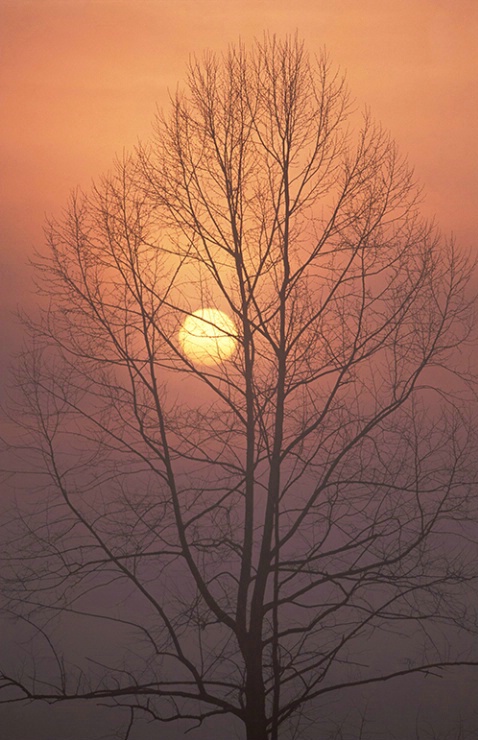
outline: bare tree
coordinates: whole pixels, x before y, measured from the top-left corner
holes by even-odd
[[[428,673],[473,660],[437,651],[436,624],[471,629],[476,617],[466,605],[463,588],[476,576],[465,525],[475,513],[471,493],[476,477],[469,453],[472,442],[464,352],[474,320],[466,289],[471,267],[468,260],[421,218],[412,174],[387,134],[365,114],[359,131],[349,128],[350,105],[344,82],[324,58],[311,61],[299,41],[267,38],[249,50],[239,45],[220,58],[210,54],[190,64],[187,88],[172,98],[170,114],[157,116],[154,142],[122,160],[89,194],[75,194],[62,218],[48,225],[48,254],[37,261],[44,308],[41,319],[28,322],[32,338],[19,373],[24,447],[36,476],[31,498],[23,494],[20,523],[11,528],[5,570],[10,608],[40,629],[55,659],[45,678],[3,675],[6,700],[36,698],[52,702],[85,698],[130,710],[125,739],[142,715],[164,723],[185,717],[196,723],[226,713],[243,723],[246,740],[270,740],[293,735],[293,717],[325,695],[418,672]],[[408,654],[385,667],[375,660],[373,645],[387,631],[409,635]],[[88,657],[86,645],[66,656],[60,640],[68,618],[100,636]],[[422,634],[423,652],[417,649],[416,633]]]

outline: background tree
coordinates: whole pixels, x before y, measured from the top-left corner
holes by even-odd
[[[144,715],[163,722],[231,714],[244,724],[246,740],[272,740],[294,734],[293,719],[314,700],[343,689],[464,662],[460,656],[439,653],[436,625],[472,628],[476,616],[466,604],[464,585],[476,575],[465,523],[476,514],[470,493],[476,477],[469,453],[473,441],[465,394],[469,379],[462,356],[474,319],[466,291],[471,265],[419,215],[413,176],[388,135],[365,115],[359,132],[349,130],[349,101],[344,82],[323,57],[312,62],[298,41],[267,38],[249,50],[239,45],[220,58],[210,54],[190,64],[187,90],[176,93],[167,116],[158,115],[153,144],[122,160],[89,194],[75,194],[62,218],[48,225],[48,252],[37,265],[44,306],[41,318],[28,324],[32,339],[19,373],[24,444],[36,476],[31,498],[22,502],[20,522],[10,529],[5,575],[10,608],[43,633],[55,662],[33,678],[3,674],[6,700],[36,698],[52,701],[85,698],[130,710],[124,736],[132,738],[136,719]],[[406,660],[377,666],[373,647],[386,630],[410,635],[421,630],[423,653],[408,639]],[[76,630],[85,621],[93,640],[63,656],[67,616]],[[190,329],[183,323],[200,309],[212,309]]]

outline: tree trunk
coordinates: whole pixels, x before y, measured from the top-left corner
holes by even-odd
[[[246,694],[246,736],[247,740],[269,740],[266,721],[265,710],[264,694],[258,695],[253,692]]]
[[[265,695],[265,689],[262,674],[262,651],[260,646],[254,645],[249,651],[246,663],[246,670],[247,670],[245,691],[246,699],[246,736],[247,740],[268,740]]]

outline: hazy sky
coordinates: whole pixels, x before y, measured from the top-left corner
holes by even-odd
[[[311,51],[327,48],[333,62],[346,71],[351,92],[360,108],[368,104],[374,117],[391,131],[402,152],[407,154],[425,191],[424,211],[435,216],[446,234],[453,231],[462,246],[478,251],[477,205],[478,185],[478,0],[0,0],[0,310],[0,372],[4,373],[5,359],[18,344],[18,327],[9,314],[17,306],[32,305],[30,273],[25,266],[35,247],[42,248],[44,215],[59,214],[71,189],[78,185],[88,188],[90,181],[109,168],[115,154],[133,146],[138,138],[148,139],[156,107],[168,106],[167,91],[183,80],[188,56],[208,48],[220,50],[240,37],[246,42],[266,30],[280,34],[298,31]]]
[[[73,186],[86,186],[111,164],[114,155],[148,137],[156,106],[167,105],[167,92],[183,79],[188,56],[208,48],[224,49],[228,43],[261,35],[264,29],[280,33],[299,31],[311,51],[326,46],[333,61],[347,72],[350,88],[359,106],[369,105],[374,116],[390,129],[401,150],[408,154],[427,195],[424,209],[437,217],[445,232],[453,230],[464,246],[475,247],[478,177],[476,163],[478,152],[478,2],[470,0],[0,0],[1,101],[0,170],[0,222],[1,296],[8,309],[25,299],[29,288],[23,265],[34,247],[42,245],[44,214],[58,214]]]

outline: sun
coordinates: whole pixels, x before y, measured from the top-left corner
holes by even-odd
[[[202,308],[187,317],[183,323],[179,332],[179,340],[184,352],[191,361],[198,364],[208,366],[215,366],[229,359],[235,351],[237,346],[237,330],[233,322],[225,313],[214,308]]]

